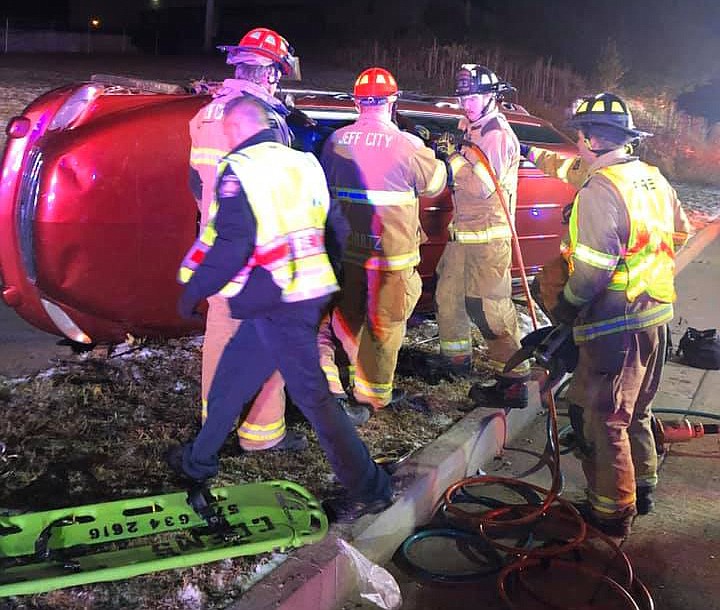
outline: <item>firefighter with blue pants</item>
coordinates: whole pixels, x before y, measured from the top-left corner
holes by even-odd
[[[345,412],[330,393],[318,358],[317,327],[332,295],[338,288],[332,263],[340,261],[348,229],[341,211],[330,202],[327,184],[321,166],[311,154],[295,151],[275,141],[263,107],[246,95],[230,102],[225,109],[224,128],[235,148],[219,163],[216,199],[208,226],[183,261],[178,278],[186,285],[177,307],[182,317],[192,316],[196,306],[209,296],[218,293],[228,298],[232,316],[244,320],[223,351],[209,395],[207,419],[194,441],[170,450],[167,456],[170,467],[185,478],[201,483],[219,472],[218,453],[243,408],[275,370],[280,370],[290,396],[311,424],[339,481],[352,493],[352,503],[345,505],[350,516],[381,510],[391,502],[390,478],[372,459]]]

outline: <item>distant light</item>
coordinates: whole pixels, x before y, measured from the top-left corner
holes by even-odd
[[[538,208],[534,207],[532,208],[531,209],[531,214],[533,217],[537,217],[540,216],[540,211]]]
[[[93,28],[98,29],[101,25],[101,20],[97,17],[92,17],[89,22],[89,25]]]

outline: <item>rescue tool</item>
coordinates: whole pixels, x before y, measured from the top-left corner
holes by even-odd
[[[179,568],[232,557],[274,551],[284,551],[321,540],[328,531],[328,520],[318,501],[304,488],[292,482],[279,480],[226,487],[196,489],[187,494],[182,492],[10,516],[0,516],[0,597],[38,593],[69,586],[122,579],[160,570]]]

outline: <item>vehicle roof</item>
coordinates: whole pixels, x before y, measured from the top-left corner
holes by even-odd
[[[353,96],[349,92],[301,89],[284,89],[283,93],[290,96],[293,104],[300,110],[322,110],[349,111],[356,114]],[[398,110],[410,112],[429,113],[450,116],[463,116],[463,112],[459,107],[456,97],[435,96],[418,93],[401,93],[398,102]],[[548,121],[532,115],[520,105],[503,101],[500,106],[507,119],[513,122],[540,125],[554,128]]]

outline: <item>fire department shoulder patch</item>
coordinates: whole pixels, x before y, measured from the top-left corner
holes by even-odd
[[[240,180],[232,173],[228,173],[222,177],[218,185],[218,194],[219,198],[228,198],[237,196],[241,191],[242,188]]]

